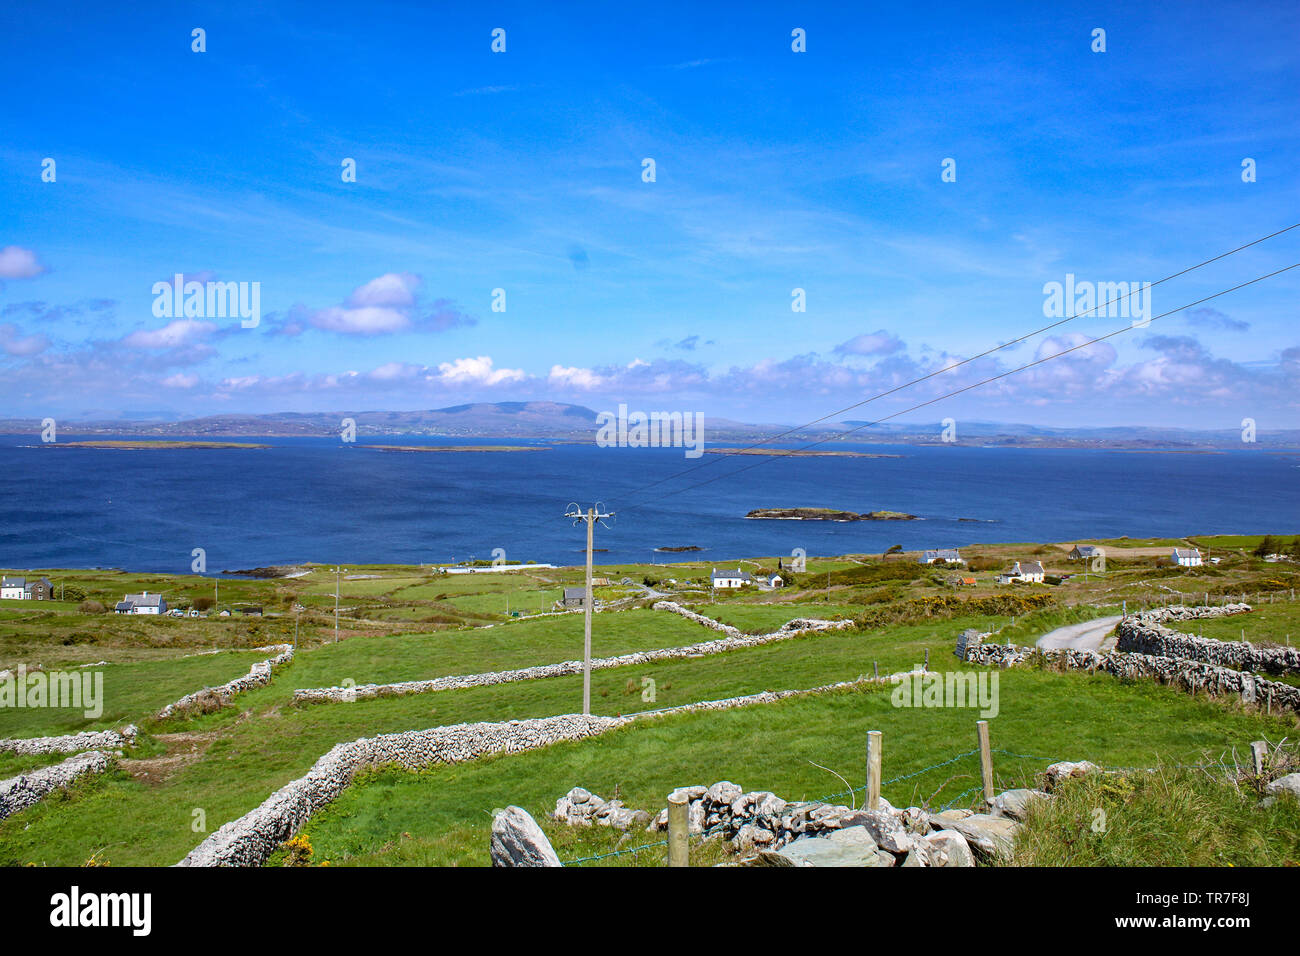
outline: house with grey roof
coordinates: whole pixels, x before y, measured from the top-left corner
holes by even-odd
[[[167,604],[162,594],[151,594],[146,591],[139,594],[126,594],[121,602],[114,606],[115,613],[122,614],[155,615],[163,615],[167,613]]]
[[[565,607],[583,607],[585,598],[585,587],[565,587],[563,593],[562,605]]]
[[[936,549],[923,551],[917,562],[922,564],[931,565],[937,562],[960,564],[966,564],[961,557],[958,549]]]
[[[1000,574],[998,578],[998,584],[1021,583],[1044,583],[1045,570],[1040,561],[1016,561],[1010,569]]]
[[[1104,554],[1103,549],[1097,546],[1080,544],[1075,546],[1069,553],[1069,560],[1086,560],[1102,556]]]
[[[1186,567],[1193,567],[1202,566],[1203,562],[1201,554],[1198,549],[1194,548],[1187,549],[1175,547],[1172,552],[1171,561],[1176,565]]]
[[[752,583],[752,578],[750,574],[739,569],[721,569],[713,568],[711,574],[711,585],[715,588],[740,588]]]
[[[34,580],[30,580],[23,577],[6,577],[0,578],[0,599],[17,600],[53,600],[53,585],[47,577]]]

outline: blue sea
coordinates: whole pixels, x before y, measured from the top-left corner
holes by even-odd
[[[500,444],[551,446],[530,452],[397,453],[325,438],[239,438],[271,445],[264,449],[131,450],[47,447],[27,435],[0,437],[0,567],[114,567],[141,571],[190,572],[193,548],[205,549],[208,573],[298,562],[423,564],[491,558],[499,547],[509,562],[581,563],[585,532],[563,516],[568,504],[602,502],[617,515],[596,530],[597,563],[699,559],[718,565],[745,556],[786,555],[799,547],[810,555],[958,546],[976,542],[1062,541],[1220,533],[1300,533],[1300,455],[1255,448],[1208,454],[942,446],[834,445],[838,449],[900,455],[896,458],[685,458],[681,449],[634,449],[505,440]],[[857,511],[892,510],[917,514],[919,521],[841,523],[745,519],[751,508],[817,506]],[[493,441],[398,437],[367,440],[373,444],[485,445]],[[693,545],[706,550],[679,556],[656,549]]]

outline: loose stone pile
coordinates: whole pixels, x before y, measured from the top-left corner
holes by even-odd
[[[273,668],[289,662],[294,658],[294,651],[292,645],[284,644],[255,649],[264,651],[275,650],[280,652],[275,656],[253,664],[248,674],[217,687],[210,687],[187,695],[161,709],[157,715],[158,719],[164,719],[189,709],[204,698],[214,696],[224,704],[237,694],[270,683]]]
[[[116,750],[134,744],[138,731],[136,725],[129,725],[121,730],[87,731],[68,735],[33,738],[0,739],[0,750],[25,755],[37,755],[51,753],[77,753],[92,750]]]
[[[732,840],[740,854],[740,865],[805,866],[974,866],[977,859],[989,861],[1010,852],[1018,828],[1032,802],[1050,799],[1050,790],[1066,778],[1098,770],[1092,763],[1056,763],[1045,772],[1045,790],[1022,789],[1006,791],[995,798],[987,813],[977,814],[969,810],[948,810],[933,814],[916,806],[898,810],[882,798],[875,811],[819,802],[788,802],[768,791],[747,792],[730,781],[678,788],[669,800],[686,800],[689,833]],[[582,787],[575,787],[555,803],[554,819],[575,826],[603,825],[625,830],[643,824],[650,833],[668,830],[667,807],[650,820],[646,812],[631,809],[618,800],[606,801]]]
[[[113,760],[113,755],[103,751],[90,751],[78,754],[58,764],[5,780],[0,781],[0,820],[5,818],[38,802],[55,789],[67,787],[83,774],[104,772]]]
[[[336,798],[350,783],[356,772],[364,766],[394,764],[410,770],[436,763],[456,763],[498,753],[515,753],[596,735],[625,723],[627,719],[575,715],[497,723],[462,724],[365,738],[335,746],[319,760],[306,775],[289,783],[248,814],[221,827],[179,862],[179,866],[255,866],[261,864],[317,810]]]
[[[795,638],[810,633],[853,626],[853,621],[829,621],[809,619],[793,619],[777,631],[763,635],[749,635],[670,602],[656,602],[653,609],[672,611],[729,636],[723,638],[680,647],[659,649],[591,660],[591,670],[597,670],[709,655]],[[426,680],[344,687],[297,689],[293,695],[295,702],[334,702],[370,699],[377,697],[427,693],[570,675],[583,672],[583,661],[571,660],[558,663],[498,672],[443,677]]]

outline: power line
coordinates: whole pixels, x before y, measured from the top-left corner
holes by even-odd
[[[1129,298],[1137,292],[1136,288],[1126,294],[1097,305],[1092,308],[1064,318],[957,362],[800,425],[761,440],[744,448],[726,452],[628,492],[627,495],[634,495],[734,456],[740,455],[880,399],[998,352],[1093,312]],[[1146,288],[1152,288],[1300,227],[1300,223],[1296,223],[1152,282]]]
[[[1044,357],[901,410],[871,422],[867,422],[831,436],[814,441],[793,451],[803,451],[881,423],[916,410],[1042,364],[1059,357],[1130,331],[1137,326],[1129,325]],[[1168,311],[1152,318],[1146,324],[1265,280],[1299,267],[1300,263],[1296,263]],[[647,504],[707,485],[724,478],[730,478],[766,463],[768,459],[761,457],[758,461],[651,499],[640,504]],[[634,503],[621,510],[634,510],[639,506]]]

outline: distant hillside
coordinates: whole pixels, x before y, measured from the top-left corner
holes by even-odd
[[[354,419],[359,436],[419,435],[476,438],[525,438],[588,442],[594,440],[598,413],[587,406],[545,401],[464,404],[429,410],[397,411],[376,410],[212,416],[174,421],[106,418],[59,422],[59,436],[110,436],[130,438],[205,438],[338,436],[344,418]],[[1240,431],[1232,429],[1196,431],[1176,428],[1134,427],[1067,428],[964,420],[956,426],[959,444],[1015,447],[1096,447],[1184,451],[1242,448]],[[872,424],[851,420],[792,430],[784,424],[749,424],[721,418],[705,418],[704,436],[708,445],[753,443],[779,435],[784,446],[819,440],[819,449],[831,449],[841,440],[854,443],[942,444],[942,429],[940,422]],[[1270,448],[1300,448],[1300,429],[1259,432],[1258,444]],[[0,434],[41,434],[39,419],[0,419]]]

